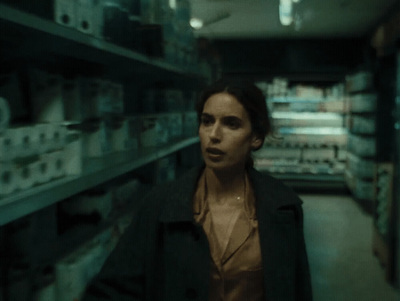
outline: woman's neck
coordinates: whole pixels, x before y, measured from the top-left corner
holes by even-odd
[[[206,167],[205,172],[206,179],[207,183],[207,194],[209,199],[218,202],[224,203],[230,200],[235,200],[239,197],[244,199],[245,187],[245,174],[246,172],[244,168],[243,169],[227,171],[217,171]]]

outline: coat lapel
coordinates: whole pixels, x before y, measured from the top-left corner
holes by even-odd
[[[193,169],[189,172],[182,178],[174,184],[167,184],[174,187],[174,189],[169,189],[170,194],[165,195],[164,203],[160,218],[161,222],[192,222],[194,210],[193,209],[193,197],[196,190],[197,185],[199,177],[203,169],[202,167],[198,167]]]
[[[296,205],[301,204],[301,200],[297,196],[290,188],[281,186],[282,184],[270,176],[261,174],[255,170],[251,170],[250,175],[250,179],[253,184],[256,200],[256,207],[259,226],[259,231],[262,257],[264,274],[264,286],[267,299],[274,300],[286,300],[284,296],[290,293],[286,285],[290,285],[283,280],[293,273],[285,268],[292,265],[290,262],[294,260],[293,256],[288,256],[289,252],[293,245],[286,245],[289,239],[281,239],[287,236],[293,227],[288,225],[292,220],[285,212],[285,210],[279,210]]]
[[[250,223],[249,218],[256,219],[255,208],[255,201],[253,188],[251,183],[250,183],[248,175],[246,175],[245,184],[246,189],[245,193],[245,197],[244,210],[242,210],[235,224],[233,229],[226,249],[222,257],[222,263],[224,263],[241,247],[251,234],[252,228]]]
[[[222,264],[224,264],[228,259],[232,257],[235,252],[240,248],[250,235],[252,229],[248,219],[246,215],[242,212],[239,216],[235,224],[231,235],[228,243],[224,253],[222,257]]]

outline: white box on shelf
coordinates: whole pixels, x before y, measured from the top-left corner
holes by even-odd
[[[334,161],[335,159],[335,149],[332,147],[328,148],[304,148],[302,154],[302,159],[306,161]]]
[[[82,133],[77,131],[70,131],[68,135],[68,141],[65,147],[65,155],[66,171],[66,175],[81,175],[83,168],[83,156],[82,145],[83,141],[82,137]]]
[[[101,81],[100,92],[98,102],[98,111],[102,114],[109,114],[107,113],[116,114],[123,114],[123,85],[107,81]]]
[[[16,170],[14,165],[10,162],[5,162],[7,163],[0,162],[0,195],[7,195],[13,193],[18,187],[18,183]]]
[[[39,175],[35,173],[38,171],[34,168],[36,166],[33,164],[26,164],[22,163],[24,164],[17,164],[16,163],[15,168],[17,179],[17,185],[18,189],[23,190],[29,189],[30,188],[34,186]]]
[[[167,143],[169,138],[168,134],[167,119],[164,115],[148,115],[142,117],[142,123],[140,135],[140,143],[142,147],[153,147],[160,146]]]
[[[297,85],[290,89],[290,94],[297,97],[302,98],[314,99],[318,98],[322,98],[324,93],[323,89],[311,86]]]
[[[346,161],[347,155],[348,153],[347,148],[338,147],[336,156],[337,160],[342,162]]]
[[[37,129],[33,126],[20,126],[22,127],[10,128],[7,132],[11,138],[12,135],[13,145],[15,146],[14,150],[16,151],[16,157],[26,157],[37,154],[39,149],[38,143],[35,143],[35,137],[37,137]]]
[[[167,120],[168,124],[169,140],[178,139],[178,138],[182,138],[183,134],[183,123],[182,114],[180,113],[171,113],[166,115]]]
[[[82,78],[77,79],[64,81],[63,88],[63,102],[64,106],[65,120],[70,121],[82,121],[85,119],[84,110],[82,102],[82,95],[81,95],[83,87],[83,82],[86,80]]]
[[[300,160],[301,159],[302,151],[300,148],[296,148],[276,147],[271,147],[267,146],[269,147],[264,147],[256,152],[254,153],[254,157],[258,159],[271,159],[275,158],[280,159],[296,159]]]
[[[93,34],[94,32],[94,21],[93,23],[95,13],[94,9],[93,0],[76,0],[76,9],[77,15],[76,26],[78,30],[84,33],[89,34]]]
[[[17,151],[18,149],[16,145],[17,141],[15,136],[11,134],[9,133],[11,133],[9,129],[8,128],[5,132],[0,135],[0,162],[5,162],[9,161],[13,159],[19,155]]]
[[[274,126],[279,127],[322,127],[320,126],[329,127],[343,127],[344,122],[343,118],[340,114],[334,113],[316,112],[318,113],[296,112],[273,112],[272,117]]]
[[[39,123],[34,125],[35,129],[35,135],[33,139],[35,144],[39,145],[38,146],[38,151],[40,155],[40,153],[44,153],[49,150],[50,150],[51,146],[50,142],[49,144],[49,139],[50,139],[49,135],[51,132],[50,128],[54,125],[53,124],[47,123]]]
[[[112,147],[111,130],[104,121],[101,121],[95,125],[97,127],[91,131],[83,131],[83,148],[85,157],[101,157],[107,154],[112,152]]]
[[[374,134],[376,131],[376,121],[374,117],[369,118],[367,117],[353,115],[349,117],[349,127],[351,131],[351,132],[355,133],[364,134]]]
[[[41,158],[45,163],[46,161],[48,166],[49,178],[54,179],[62,177],[66,175],[66,162],[65,153],[64,149],[59,151],[55,151],[48,153],[43,154]]]
[[[11,114],[10,106],[8,100],[2,97],[0,97],[0,134],[9,127]],[[2,94],[1,90],[0,89],[0,94]]]
[[[49,163],[46,157],[44,160],[42,156],[40,156],[40,159],[36,162],[32,163],[32,169],[34,173],[36,176],[36,183],[38,184],[42,184],[46,183],[50,181],[52,177],[50,172]]]
[[[347,76],[346,79],[346,86],[348,92],[357,92],[364,91],[372,89],[373,85],[373,74],[370,72],[360,72],[355,74]]]
[[[347,168],[352,174],[361,178],[366,178],[373,179],[375,175],[377,166],[376,167],[376,162],[373,160],[366,160],[348,152],[347,157]]]
[[[87,275],[87,266],[91,259],[90,254],[83,253],[78,250],[60,261],[56,263],[55,267],[56,283],[56,300],[63,301],[80,300],[82,296],[86,286],[88,282]]]
[[[141,117],[137,116],[130,116],[126,121],[128,128],[128,146],[126,146],[130,149],[138,149],[140,144],[140,137],[142,126],[142,121]]]
[[[345,106],[344,99],[342,98],[340,99],[330,99],[326,101],[322,101],[320,104],[320,111],[331,112],[339,113],[343,113],[345,110]]]
[[[50,124],[48,128],[48,135],[47,133],[48,141],[48,149],[51,150],[55,150],[62,149],[65,147],[66,143],[66,139],[67,131],[66,127],[62,124],[54,123],[55,124]]]
[[[359,199],[372,201],[375,199],[375,182],[366,180],[360,179],[356,177],[356,184],[354,192],[354,194]]]
[[[94,212],[98,213],[102,218],[102,219],[106,219],[110,214],[112,209],[112,195],[111,191],[98,191],[90,190],[83,193],[77,195],[61,203],[61,207],[63,211],[69,215],[91,214]]]
[[[270,105],[271,111],[278,112],[318,112],[320,109],[320,101],[302,101],[300,100],[296,101],[292,101],[292,100],[285,97],[274,97],[270,99],[269,98],[268,103],[269,107]]]
[[[126,120],[113,121],[111,127],[112,135],[111,133],[112,147],[113,151],[123,151],[129,149],[130,144],[129,143],[129,124],[127,120],[125,119]]]
[[[197,135],[198,130],[198,126],[197,113],[195,112],[187,112],[183,113],[183,133],[184,137],[193,137]]]
[[[103,81],[98,79],[93,79],[79,78],[78,80],[81,91],[81,101],[83,108],[83,113],[84,119],[101,118],[101,113],[99,107],[100,101],[102,97],[103,99],[102,93],[104,93],[103,86]]]
[[[66,26],[71,27],[76,27],[76,3],[75,1],[67,0],[54,0],[54,19],[56,23]]]
[[[342,147],[347,145],[347,132],[344,128],[322,127],[319,128],[315,127],[300,127],[296,128],[288,127],[283,127],[278,129],[279,137],[278,139],[273,138],[269,139],[266,139],[266,144],[284,145],[293,146],[314,146],[333,145]]]
[[[176,156],[174,155],[170,155],[168,156],[160,159],[156,161],[156,165],[154,173],[155,177],[155,183],[158,184],[165,182],[168,182],[174,180],[176,175]]]
[[[103,29],[104,19],[103,8],[105,0],[92,0],[93,13],[92,16],[92,34],[97,38],[103,38]]]
[[[349,97],[349,110],[350,112],[359,113],[366,113],[370,112],[371,113],[375,112],[377,104],[377,95],[373,93],[362,93],[364,94],[359,94],[353,95]]]
[[[63,85],[63,80],[61,76],[57,74],[52,74],[38,70],[31,70],[29,74],[30,78],[30,87],[32,111],[33,118],[35,122],[60,122],[64,121],[64,110],[62,89]]]
[[[131,149],[138,149],[139,145],[139,137],[141,129],[140,117],[125,117],[117,121],[113,121],[110,127],[112,131],[111,137],[112,141],[112,147],[114,151],[123,151]]]
[[[375,182],[371,180],[364,180],[359,178],[353,174],[348,170],[346,170],[345,173],[345,179],[346,183],[354,196],[359,199],[364,200],[373,201],[375,197]]]
[[[81,300],[81,298],[87,285],[100,270],[116,243],[116,239],[112,235],[112,228],[108,228],[97,236],[92,240],[57,262],[55,266],[56,300],[61,301]]]
[[[78,99],[75,98],[76,93],[72,94],[71,103],[68,112],[72,112],[68,115],[72,116],[76,115],[78,120],[96,118],[100,118],[105,115],[114,114],[121,115],[124,109],[123,102],[123,85],[98,79],[80,78],[77,81],[78,89],[80,90]],[[81,107],[82,112],[81,116],[79,116],[79,107]]]
[[[371,157],[375,155],[376,153],[376,138],[374,137],[370,137],[360,136],[349,134],[348,139],[348,150],[353,153],[360,156],[367,157]]]

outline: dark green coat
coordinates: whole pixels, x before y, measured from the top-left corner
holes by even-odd
[[[192,202],[198,178],[202,170],[198,168],[191,171],[179,180],[156,189],[147,196],[142,208],[124,234],[116,248],[110,256],[100,273],[88,287],[84,301],[101,300],[123,301],[128,300],[166,300],[170,301],[191,300],[208,300],[208,290],[211,260],[207,239],[201,226],[194,224]],[[290,189],[274,178],[251,169],[249,173],[256,197],[256,209],[259,226],[264,276],[264,284],[266,300],[277,301],[312,300],[309,268],[305,247],[303,232],[303,214],[300,200]]]

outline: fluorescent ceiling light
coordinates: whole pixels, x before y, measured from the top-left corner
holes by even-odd
[[[177,6],[176,1],[177,0],[169,0],[169,4],[170,8],[175,10]]]
[[[195,29],[199,29],[203,27],[204,23],[203,20],[202,20],[198,18],[191,18],[190,21],[190,26]]]
[[[279,11],[279,18],[282,25],[287,26],[293,23],[293,14],[292,9],[293,7],[292,0],[280,0]]]

